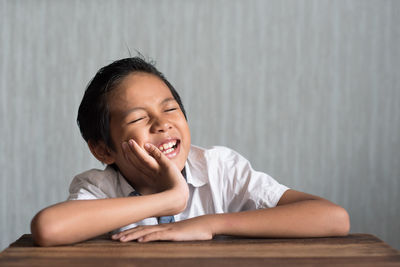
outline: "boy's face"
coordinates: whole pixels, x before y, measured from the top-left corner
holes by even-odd
[[[108,102],[110,114],[110,130],[111,138],[116,148],[115,151],[111,151],[111,155],[115,163],[125,175],[137,173],[124,157],[124,153],[122,149],[122,143],[130,139],[134,139],[140,147],[144,147],[145,143],[151,143],[157,147],[177,166],[179,170],[183,169],[189,153],[191,140],[189,128],[183,113],[166,84],[160,79],[157,76],[145,73],[133,73],[124,78],[120,85],[111,92],[108,98]]]

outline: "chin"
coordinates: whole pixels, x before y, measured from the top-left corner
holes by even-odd
[[[178,160],[172,160],[172,161],[179,170],[182,171],[185,166],[185,162],[186,162],[185,160],[182,164],[182,160],[176,159]]]

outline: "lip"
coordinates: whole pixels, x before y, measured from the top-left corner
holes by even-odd
[[[162,153],[166,156],[171,159],[176,157],[179,154],[181,145],[181,140],[177,138],[169,138],[157,144],[156,147],[158,148],[163,145],[172,141],[176,141],[177,145],[176,149],[175,149],[169,153]]]
[[[170,138],[163,140],[163,141],[156,144],[154,144],[158,149],[160,146],[166,144],[164,143],[168,143],[175,140],[178,142],[180,142],[180,139],[178,138]]]

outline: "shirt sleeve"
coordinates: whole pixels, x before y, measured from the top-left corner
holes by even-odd
[[[275,207],[286,190],[288,190],[288,187],[279,183],[268,174],[254,170],[248,160],[236,152],[231,150],[230,151],[227,156],[223,158],[223,162],[219,163],[224,165],[223,173],[224,171],[225,190],[227,198],[225,202],[226,203],[228,212],[234,212]]]
[[[118,175],[111,167],[107,167],[105,170],[101,170],[93,169],[78,175],[74,177],[70,185],[69,192],[69,196],[67,200],[86,200],[101,199],[127,196],[127,193],[125,196],[122,191],[118,189],[120,186],[118,180]],[[135,227],[139,225],[157,225],[157,218],[151,217],[116,229],[110,232],[112,234],[116,233]],[[125,185],[129,187],[127,190],[132,191],[129,185]]]
[[[69,190],[69,196],[67,200],[82,200],[99,199],[108,198],[109,196],[102,190],[101,185],[102,180],[102,175],[101,171],[97,170],[91,170],[75,176],[70,185]]]

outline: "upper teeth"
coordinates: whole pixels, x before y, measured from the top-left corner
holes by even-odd
[[[174,140],[159,146],[159,149],[162,151],[167,150],[171,148],[176,144],[176,140]]]

